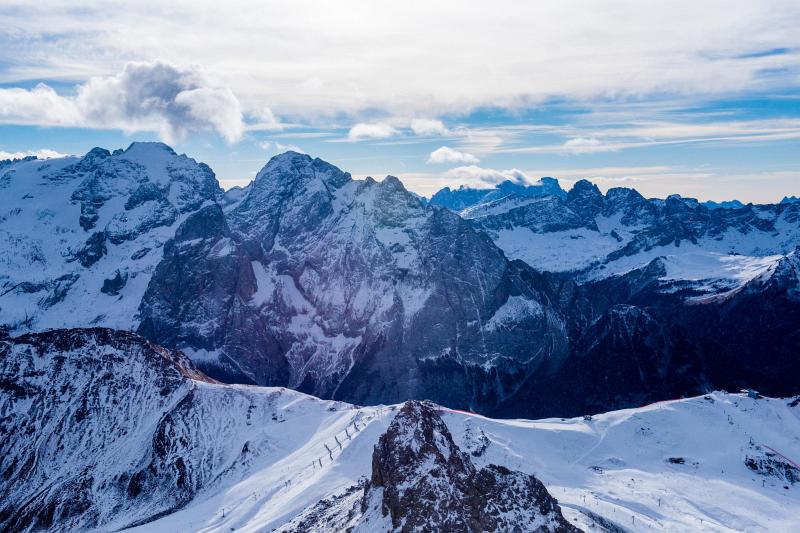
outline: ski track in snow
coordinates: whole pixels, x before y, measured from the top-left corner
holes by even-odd
[[[590,419],[496,420],[463,411],[442,409],[442,416],[463,451],[475,451],[474,433],[481,431],[489,440],[485,451],[472,457],[478,467],[494,463],[538,476],[561,504],[566,518],[587,531],[602,531],[589,516],[596,515],[626,531],[797,531],[800,526],[800,487],[774,477],[765,477],[747,468],[744,457],[778,449],[790,454],[800,449],[800,407],[789,408],[785,400],[764,398],[757,401],[738,394],[716,393],[707,396],[665,402],[597,415]],[[316,433],[277,461],[258,464],[239,481],[215,489],[212,494],[202,494],[181,511],[129,531],[142,532],[177,532],[268,531],[286,522],[323,497],[339,493],[370,472],[372,448],[394,417],[397,406],[342,408],[327,413],[329,402],[302,402],[303,408],[292,414],[317,427]],[[360,419],[358,432],[352,426],[353,417]],[[670,463],[669,458],[682,458],[683,464]],[[289,421],[287,431],[300,420]],[[281,436],[291,441],[291,433]]]

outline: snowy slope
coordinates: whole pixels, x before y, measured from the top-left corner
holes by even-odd
[[[790,407],[781,399],[750,400],[742,395],[715,393],[708,396],[670,402],[594,416],[592,420],[577,419],[532,421],[505,421],[445,410],[444,419],[462,449],[472,451],[475,464],[496,464],[537,475],[559,501],[568,519],[586,531],[601,531],[592,517],[596,515],[626,531],[795,531],[800,525],[800,484],[788,481],[783,475],[755,471],[745,466],[748,458],[775,460],[782,467],[789,463],[771,450],[796,456],[800,446],[800,407]],[[228,489],[224,496],[197,504],[145,527],[140,531],[229,531],[268,531],[284,518],[293,515],[320,497],[339,493],[362,476],[369,476],[371,448],[394,414],[390,409],[361,411],[368,417],[378,415],[341,453],[334,452],[334,461],[304,479],[308,456],[326,452],[320,443],[335,447],[334,436],[342,440],[343,432],[336,426],[320,432],[315,439],[317,444],[289,463],[273,465]],[[266,479],[279,486],[281,469],[295,479],[292,489],[280,490],[265,500],[260,494]],[[255,499],[243,496],[249,492],[258,494]],[[800,470],[790,470],[797,481]],[[227,506],[225,519],[220,509]]]
[[[0,409],[2,425],[0,496],[0,523],[19,531],[35,524],[49,531],[111,530],[141,523],[131,531],[268,531],[287,523],[323,498],[355,498],[349,488],[370,477],[373,448],[394,418],[398,406],[360,407],[322,400],[284,389],[214,384],[196,372],[182,355],[158,348],[133,335],[105,330],[70,330],[0,340]],[[800,525],[800,471],[793,465],[800,449],[800,402],[721,393],[596,415],[590,419],[496,420],[444,408],[440,412],[457,445],[478,468],[494,464],[536,476],[559,501],[569,521],[588,531],[598,530],[595,523],[617,524],[622,531],[795,531]]]
[[[44,160],[31,159],[13,162],[0,168],[0,273],[0,324],[12,331],[26,331],[97,324],[131,330],[137,323],[135,315],[154,268],[161,259],[161,248],[189,213],[222,194],[211,169],[159,143],[134,143],[126,150],[108,151],[97,147],[81,158],[73,157]]]

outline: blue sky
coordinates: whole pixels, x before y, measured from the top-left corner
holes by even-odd
[[[448,2],[295,2],[177,2],[166,11],[159,2],[87,2],[80,8],[55,0],[36,5],[8,0],[0,16],[0,156],[39,152],[45,155],[84,153],[94,146],[124,147],[134,140],[161,140],[211,166],[225,186],[246,184],[272,155],[291,148],[328,160],[357,176],[397,174],[411,190],[428,195],[445,185],[487,186],[511,176],[533,181],[544,175],[559,177],[566,184],[589,177],[602,188],[631,185],[650,197],[678,193],[703,199],[769,202],[800,193],[800,31],[800,5],[793,1],[666,2],[656,6],[637,2]]]

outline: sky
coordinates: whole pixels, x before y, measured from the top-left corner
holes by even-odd
[[[701,199],[775,202],[787,195],[800,195],[800,4],[797,0],[552,1],[323,1],[192,2],[39,1],[0,0],[0,159],[34,153],[43,157],[84,153],[96,145],[112,149],[140,140],[160,140],[212,167],[225,188],[247,184],[272,155],[291,149],[327,160],[358,177],[397,175],[410,190],[428,196],[444,186],[489,187],[505,178],[533,182],[542,176],[559,177],[565,187],[585,177],[604,189],[627,185],[652,198],[676,193]]]

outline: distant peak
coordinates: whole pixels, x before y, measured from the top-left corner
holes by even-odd
[[[387,175],[380,184],[385,189],[389,189],[395,191],[406,191],[404,186],[400,179],[396,177],[391,175]]]
[[[93,147],[84,157],[86,158],[97,159],[109,157],[111,154],[109,150],[99,147]]]
[[[313,160],[310,156],[306,154],[291,150],[275,155],[269,161],[276,161],[293,160],[298,159]]]
[[[286,186],[290,183],[295,185],[310,179],[319,178],[329,187],[337,188],[351,179],[350,174],[342,171],[337,167],[319,158],[313,159],[308,155],[292,151],[288,151],[272,157],[257,175],[254,181],[255,187],[260,188],[264,186],[270,188],[274,185],[266,185],[271,183],[286,182],[281,186]]]
[[[573,187],[570,192],[585,193],[589,192],[594,193],[600,193],[599,188],[594,184],[590,181],[586,179],[581,179],[575,183]]]
[[[171,147],[162,142],[136,141],[138,142],[132,142],[124,152],[125,154],[130,155],[158,152],[166,152],[172,155],[177,155]]]

